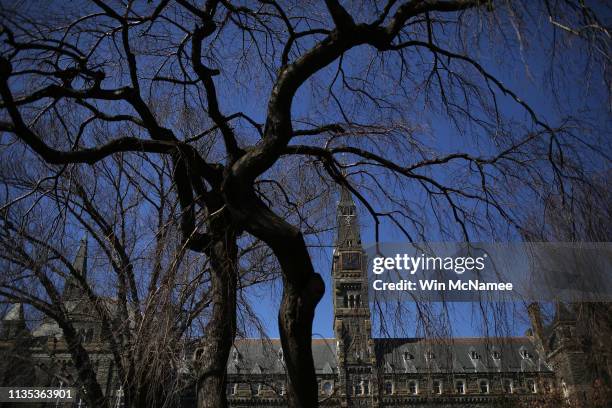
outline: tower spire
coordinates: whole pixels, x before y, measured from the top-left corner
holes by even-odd
[[[336,248],[361,248],[360,228],[357,216],[356,206],[351,193],[346,186],[341,186],[340,199],[337,206],[337,229]]]
[[[9,310],[2,320],[2,338],[9,339],[14,338],[18,336],[23,333],[27,332],[27,328],[25,322],[25,317],[22,303],[14,303]]]
[[[87,263],[88,253],[87,249],[88,245],[87,235],[81,239],[79,247],[73,263],[73,267],[77,274],[81,275],[85,280],[87,277]],[[64,287],[63,296],[64,300],[72,300],[82,296],[82,291],[81,286],[76,277],[71,275],[67,279]]]

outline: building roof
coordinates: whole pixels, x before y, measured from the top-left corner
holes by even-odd
[[[285,374],[285,368],[280,339],[237,339],[234,343],[228,362],[228,374]],[[315,367],[317,374],[331,374],[337,372],[336,348],[336,343],[335,339],[312,339],[312,349]]]
[[[529,372],[550,372],[551,370],[540,357],[529,339],[525,337],[511,337],[499,339],[475,338],[458,338],[443,340],[437,340],[413,338],[399,339],[374,339],[377,358],[386,373],[458,373]],[[285,371],[279,339],[238,339],[235,343],[228,361],[228,374],[283,374]],[[312,345],[316,374],[332,374],[337,372],[336,343],[335,339],[313,339]]]
[[[400,339],[375,339],[375,348],[378,361],[382,361],[382,365],[387,372],[431,373],[440,372],[468,373],[491,372],[535,372],[550,371],[550,369],[540,357],[529,339],[525,337],[496,338],[455,338],[435,340],[414,338]]]

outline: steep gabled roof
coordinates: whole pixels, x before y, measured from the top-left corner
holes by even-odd
[[[280,339],[257,339],[249,338],[235,340],[233,349],[230,355],[227,367],[228,373],[233,374],[246,374],[251,373],[274,374],[285,374],[284,362],[282,358]],[[336,343],[335,339],[312,339],[312,345],[313,355],[316,373],[327,374],[337,372],[336,347]]]
[[[473,373],[484,372],[522,372],[549,371],[548,367],[540,362],[540,357],[529,339],[524,337],[512,337],[499,339],[475,338],[459,338],[440,340],[434,340],[414,338],[398,339],[374,339],[377,359],[384,366],[388,364],[393,368],[393,372],[420,373],[445,372]]]

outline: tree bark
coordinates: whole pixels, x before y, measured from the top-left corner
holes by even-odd
[[[82,386],[85,391],[83,398],[87,403],[88,406],[97,407],[109,407],[108,400],[105,396],[98,382],[88,353],[84,348],[80,341],[78,334],[70,322],[58,318],[56,321],[63,331],[64,336],[68,349],[77,372],[78,381]]]
[[[212,314],[206,326],[206,333],[196,353],[197,387],[197,408],[227,408],[226,386],[227,382],[226,367],[229,355],[236,332],[236,301],[237,279],[237,255],[236,234],[230,226],[227,216],[211,222],[211,242],[205,251],[210,260],[211,280]]]
[[[299,229],[291,225],[272,211],[247,187],[226,183],[224,190],[233,217],[244,225],[247,231],[267,244],[273,251],[279,262],[283,277],[283,294],[278,317],[281,341],[288,378],[287,391],[288,407],[293,408],[318,408],[318,390],[312,350],[312,328],[315,310],[326,289],[323,280],[315,271],[302,234]]]
[[[314,318],[315,309],[324,292],[324,284],[320,275],[314,272],[305,244],[300,234],[298,239],[275,252],[281,262],[284,278],[284,286],[283,295],[278,317],[281,341],[283,347],[288,376],[288,406],[292,408],[318,407],[318,389],[312,351],[312,326]],[[286,277],[289,271],[304,276],[297,281]]]

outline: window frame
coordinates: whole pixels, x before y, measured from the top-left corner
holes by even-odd
[[[535,394],[539,393],[538,392],[537,387],[537,383],[534,379],[528,378],[525,383],[528,393]],[[531,384],[532,386],[529,385]]]
[[[512,394],[514,393],[514,383],[513,379],[507,378],[506,378],[502,380],[502,388],[505,393]],[[509,388],[506,388],[506,383],[509,383]]]
[[[333,382],[330,380],[326,380],[322,382],[321,387],[321,393],[325,395],[329,396],[333,394],[334,386]],[[326,389],[327,386],[329,386],[329,393]]]
[[[478,380],[478,390],[480,394],[490,394],[490,381],[487,379],[483,378]],[[486,384],[486,392],[483,392],[482,387],[483,384]]]
[[[464,379],[455,379],[454,382],[454,389],[455,393],[461,395],[465,395],[467,390],[466,389],[466,380]],[[461,392],[458,392],[458,387],[456,386],[460,383],[461,385]]]
[[[437,395],[441,395],[443,392],[443,385],[442,380],[439,380],[437,379],[432,381],[432,394]],[[437,387],[436,385],[437,383]]]
[[[408,380],[407,389],[409,394],[412,395],[418,395],[419,393],[419,385],[418,380]],[[411,384],[414,384],[414,392],[410,389],[412,389]]]

